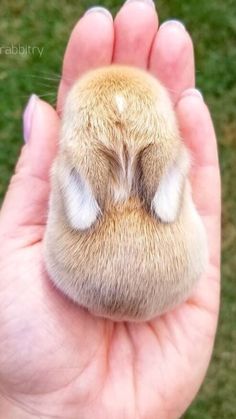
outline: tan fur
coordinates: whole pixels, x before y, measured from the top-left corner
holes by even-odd
[[[205,268],[207,256],[205,232],[193,204],[187,179],[188,165],[188,154],[180,138],[175,116],[169,96],[163,86],[155,78],[140,70],[127,67],[112,66],[90,72],[76,82],[68,96],[63,117],[60,146],[52,171],[52,188],[45,240],[45,259],[48,272],[56,286],[76,302],[96,314],[117,320],[147,320],[174,307],[188,297],[194,284]],[[73,170],[87,182],[100,209],[97,218],[90,228],[84,230],[74,229],[70,224],[66,210],[66,183]],[[153,212],[152,201],[162,178],[173,163],[182,174],[178,213],[173,223],[162,222]]]

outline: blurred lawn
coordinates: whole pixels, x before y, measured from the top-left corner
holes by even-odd
[[[196,400],[183,418],[188,419],[236,419],[235,391],[236,387],[236,331],[235,327],[236,315],[235,287],[236,271],[236,189],[235,185],[236,177],[236,10],[235,0],[165,0],[158,0],[158,8],[161,12],[160,21],[170,18],[176,18],[183,21],[192,34],[196,49],[197,75],[197,85],[203,92],[212,112],[218,135],[223,184],[223,258],[222,271],[223,283],[221,315],[213,359],[204,384]],[[94,5],[93,0],[72,0],[68,3],[61,0],[36,0],[32,1],[20,0],[1,0],[0,35],[0,45],[30,45],[45,48],[41,58],[37,55],[0,55],[0,198],[2,198],[12,171],[22,142],[21,114],[28,96],[34,92],[55,104],[56,97],[57,77],[60,73],[62,55],[71,29],[83,11],[90,6]],[[121,4],[120,0],[104,0],[100,3],[115,12]]]

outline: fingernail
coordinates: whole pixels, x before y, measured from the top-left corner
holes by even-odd
[[[134,2],[146,4],[152,6],[154,8],[155,8],[155,4],[153,0],[126,0],[125,4],[133,3]]]
[[[186,29],[184,25],[181,21],[174,19],[172,20],[168,20],[164,22],[160,25],[160,28],[162,28],[166,26],[173,26],[178,27],[183,30],[187,30]]]
[[[23,130],[24,140],[26,144],[29,141],[31,134],[32,123],[33,117],[37,103],[38,100],[38,96],[34,94],[32,94],[27,104],[23,114]]]
[[[91,13],[101,13],[103,14],[113,21],[113,18],[111,13],[106,8],[102,7],[94,6],[96,7],[93,7],[89,9],[85,12],[85,15],[87,15]]]
[[[181,94],[181,98],[188,96],[195,96],[199,98],[203,101],[204,101],[204,99],[202,93],[201,94],[200,90],[193,88],[188,88],[190,89],[187,89]]]

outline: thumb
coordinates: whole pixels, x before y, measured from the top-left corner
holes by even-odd
[[[3,203],[0,215],[0,234],[12,237],[23,227],[45,226],[48,199],[49,193],[49,174],[51,165],[56,152],[59,124],[59,118],[55,110],[47,103],[39,99],[36,95],[32,95],[25,110],[23,119],[24,125],[24,134],[26,143],[23,147],[17,164],[15,173],[11,179],[10,184]]]

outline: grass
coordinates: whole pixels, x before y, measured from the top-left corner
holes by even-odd
[[[222,297],[221,312],[214,354],[206,379],[198,396],[184,417],[186,419],[232,419],[236,417],[235,389],[236,385],[236,359],[235,354],[236,340],[235,317],[236,313],[235,290],[236,260],[235,256],[236,250],[236,190],[235,186],[236,172],[236,120],[235,116],[236,102],[236,25],[235,0],[197,0],[158,0],[158,7],[161,12],[161,22],[167,18],[176,18],[183,21],[192,34],[196,49],[197,75],[197,85],[203,92],[212,112],[218,136],[223,188],[223,212]],[[72,0],[68,3],[60,0],[37,0],[33,2],[25,0],[1,0],[0,35],[1,45],[32,45],[45,48],[41,58],[37,55],[0,55],[0,116],[1,120],[0,139],[0,199],[4,194],[22,143],[21,113],[29,95],[34,92],[54,103],[56,98],[57,79],[48,81],[44,77],[53,78],[55,74],[60,74],[61,60],[70,31],[83,11],[94,4],[92,0]],[[117,0],[103,0],[102,5],[109,8],[114,14],[122,3]]]

